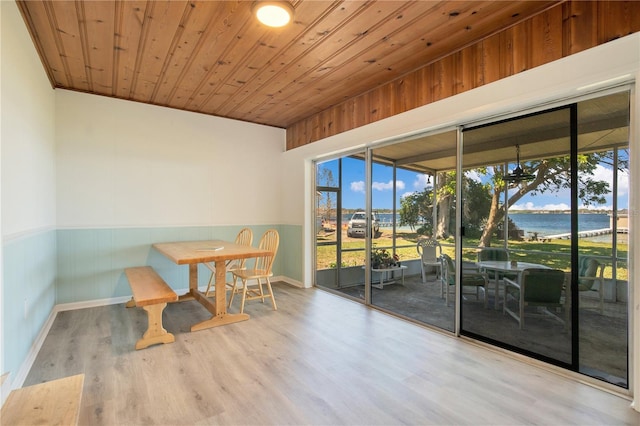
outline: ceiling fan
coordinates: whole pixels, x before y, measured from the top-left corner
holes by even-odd
[[[519,145],[516,145],[517,162],[516,168],[509,174],[505,177],[505,181],[510,182],[515,182],[530,181],[536,178],[535,174],[525,173],[520,164],[520,154]]]

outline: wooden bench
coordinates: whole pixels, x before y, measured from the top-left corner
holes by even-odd
[[[126,307],[140,306],[148,313],[148,328],[141,339],[137,341],[135,347],[137,350],[145,348],[151,345],[163,343],[171,343],[175,341],[174,335],[168,332],[163,328],[162,321],[162,313],[168,302],[178,301],[178,296],[164,280],[150,266],[143,266],[141,267],[133,267],[125,269],[125,273],[128,279],[133,295],[131,300],[127,302]]]
[[[79,417],[79,412],[84,380],[84,374],[72,376],[13,390],[9,395],[0,413],[1,425],[77,425]]]

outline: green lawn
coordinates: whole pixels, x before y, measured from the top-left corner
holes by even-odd
[[[564,270],[569,270],[570,240],[554,240],[550,242],[530,241],[508,241],[512,259],[542,264]],[[364,239],[348,238],[343,232],[342,251],[342,266],[356,266],[363,265],[365,260],[364,247]],[[415,233],[405,233],[401,232],[396,235],[397,252],[402,260],[417,259],[416,243],[419,236]],[[585,255],[606,256],[611,256],[610,243],[580,240],[580,253]],[[318,269],[335,268],[335,246],[317,246],[317,253]],[[465,238],[464,242],[463,255],[464,260],[475,261],[478,240]],[[383,231],[379,238],[374,239],[374,247],[391,249],[393,243],[391,231]],[[453,257],[454,251],[454,238],[440,242],[444,252]],[[617,279],[626,280],[628,275],[626,262],[618,262]],[[626,260],[627,252],[627,244],[618,243],[618,257]],[[605,278],[612,278],[612,268],[609,264],[605,269]],[[335,236],[330,236],[323,241],[335,241]],[[502,243],[496,240],[492,245],[500,247]],[[324,239],[318,238],[318,242]]]

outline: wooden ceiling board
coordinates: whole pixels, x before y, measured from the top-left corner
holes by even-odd
[[[469,63],[479,72],[483,61],[494,59],[465,48],[560,3],[552,0],[506,2],[484,1],[293,1],[295,15],[292,24],[280,29],[272,29],[258,23],[251,13],[252,1],[120,0],[56,0],[17,0],[18,5],[53,87],[97,94],[285,128],[332,106],[364,94],[458,51],[463,52],[444,67],[440,64],[425,71],[436,81],[446,84],[436,96],[440,98],[456,92],[462,87],[480,85],[487,76],[472,70],[459,82],[449,76],[449,66],[466,67]],[[415,106],[422,94],[419,82],[409,100],[395,94],[404,92],[393,86],[373,97],[388,96],[393,105]],[[353,116],[338,119],[366,123],[370,112],[365,104],[353,105]],[[596,5],[580,4],[566,9],[578,14],[598,17]],[[545,47],[545,34],[555,30],[556,22],[540,21],[540,46]],[[539,59],[525,51],[516,63],[521,67],[534,67]],[[626,6],[608,6],[611,12],[624,16]],[[382,117],[386,114],[384,102],[373,114]],[[625,18],[634,29],[637,18]],[[513,48],[498,41],[497,49]],[[580,41],[577,33],[571,37],[572,43]],[[400,84],[413,84],[411,77]],[[565,46],[578,51],[581,46]],[[555,57],[558,52],[544,52]],[[590,21],[581,25],[596,25]]]
[[[220,8],[224,8],[225,3],[215,2],[195,2],[190,4],[184,16],[180,26],[184,28],[176,38],[171,50],[171,60],[166,62],[162,74],[162,80],[156,89],[151,100],[154,103],[176,107],[182,107],[193,94],[194,89],[202,80],[202,76],[216,63],[215,50],[220,48],[218,36],[222,31],[224,34],[225,20],[215,19],[221,14]],[[190,88],[184,91],[182,87]],[[225,44],[230,41],[222,40]]]
[[[137,45],[137,55],[130,98],[141,102],[150,103],[157,86],[161,82],[162,72],[165,68],[165,63],[170,61],[175,49],[177,41],[184,30],[181,24],[191,11],[190,3],[181,1],[156,1],[150,0],[145,7],[144,18],[141,23],[142,27],[140,39]]]
[[[93,91],[93,82],[86,73],[91,67],[87,62],[85,49],[86,37],[84,41],[79,22],[82,16],[78,16],[78,10],[74,7],[69,8],[62,4],[55,2],[47,4],[46,9],[49,16],[48,22],[52,25],[58,51],[63,61],[68,83],[72,87],[82,91]],[[50,52],[49,57],[54,56],[56,52]]]
[[[106,3],[98,3],[86,9],[82,2],[78,6],[79,18],[86,23],[80,27],[80,31],[86,66],[86,72],[93,91],[106,94],[113,95],[114,81],[117,75],[114,71],[115,42],[115,9]],[[110,14],[114,15],[111,19],[102,19]],[[95,34],[96,36],[90,38],[88,34]]]
[[[133,91],[133,86],[135,85],[136,67],[139,49],[139,43],[142,39],[143,31],[143,24],[146,14],[147,1],[144,0],[132,1],[123,1],[116,4],[114,17],[115,21],[114,29],[115,33],[114,44],[114,79],[112,91],[113,96],[123,99],[129,99]]]
[[[286,99],[287,104],[296,106],[296,110],[300,110],[300,103],[305,97],[299,98],[301,92],[300,87],[304,88],[303,94],[309,92],[310,83],[317,79],[321,79],[326,75],[333,72],[333,68],[326,62],[338,55],[352,44],[357,42],[359,38],[350,33],[341,33],[346,23],[353,24],[370,7],[371,3],[365,2],[348,2],[337,7],[332,7],[318,20],[291,46],[281,50],[282,54],[271,62],[280,68],[276,70],[266,70],[264,74],[268,77],[261,86],[269,89],[263,96],[256,96],[256,92],[246,91],[245,102],[246,107],[241,111],[236,107],[233,111],[239,114],[259,115],[259,111],[266,112],[272,108],[266,108],[270,104],[281,99]],[[271,112],[272,117],[277,115],[279,120],[286,120],[286,114],[292,110],[280,110]],[[336,15],[342,24],[339,28],[327,29],[327,25],[337,21]],[[294,54],[300,52],[297,56],[289,60],[291,48]],[[271,119],[264,115],[263,120]],[[310,20],[314,15],[309,15]]]
[[[319,76],[312,82],[304,81],[305,92],[298,91],[297,99],[293,99],[296,109],[287,111],[289,115],[281,116],[284,121],[295,122],[303,118],[298,111],[320,111],[327,108],[326,99],[350,98],[380,84],[381,79],[389,81],[425,65],[429,62],[447,54],[452,45],[463,46],[470,37],[484,37],[493,31],[487,30],[479,36],[466,29],[469,25],[466,19],[482,17],[477,11],[479,6],[486,4],[485,9],[494,14],[494,19],[499,20],[507,27],[520,19],[516,11],[521,2],[508,2],[499,7],[493,2],[472,2],[465,10],[451,6],[466,2],[414,2],[423,6],[423,16],[417,10],[411,11],[419,17],[418,21],[419,32],[425,35],[425,28],[429,28],[427,34],[434,35],[439,34],[442,40],[431,41],[435,36],[410,37],[411,41],[405,44],[399,43],[389,48],[388,33],[373,34],[368,32],[367,37],[371,36],[376,44],[364,46],[354,44],[354,48],[360,48],[357,52],[349,53],[353,60],[348,64],[338,64],[328,67],[333,71]],[[402,34],[411,30],[413,22],[406,21],[402,25]],[[394,20],[385,19],[386,22],[393,22],[398,25]],[[450,12],[459,14],[451,18]],[[446,91],[441,98],[452,92]]]

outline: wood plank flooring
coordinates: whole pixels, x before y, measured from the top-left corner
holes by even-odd
[[[195,301],[168,304],[164,314],[164,327],[176,336],[176,342],[136,351],[133,346],[146,327],[146,314],[140,308],[126,309],[122,304],[59,313],[26,380],[27,385],[81,373],[86,375],[79,422],[86,425],[185,424],[263,425],[267,424],[364,425],[428,424],[449,425],[483,424],[500,425],[540,424],[551,425],[640,425],[640,413],[631,410],[629,401],[499,354],[390,316],[318,289],[297,289],[278,282],[274,286],[279,311],[272,311],[270,304],[249,301],[244,311],[251,315],[251,320],[191,333],[190,325],[207,318],[208,312]]]

